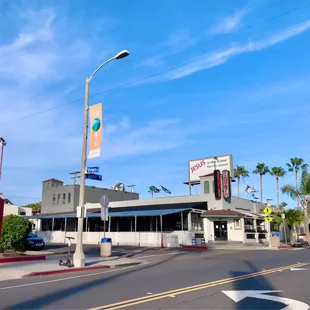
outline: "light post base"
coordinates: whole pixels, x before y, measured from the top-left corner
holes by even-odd
[[[85,253],[84,255],[83,251],[76,251],[73,256],[73,262],[75,267],[84,267],[85,265]]]

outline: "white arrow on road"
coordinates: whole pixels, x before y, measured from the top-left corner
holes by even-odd
[[[287,306],[281,309],[283,310],[307,310],[309,309],[309,305],[303,302],[292,299],[279,296],[265,295],[271,293],[283,292],[280,290],[255,290],[248,290],[246,291],[222,291],[222,292],[237,303],[238,302],[248,297],[267,300],[283,303]]]
[[[290,268],[291,271],[304,271],[308,270],[308,268]]]

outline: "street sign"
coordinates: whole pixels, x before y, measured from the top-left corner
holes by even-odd
[[[103,195],[101,198],[100,203],[101,206],[106,208],[106,206],[107,208],[109,204],[109,200],[107,196]]]
[[[98,173],[99,171],[99,166],[94,166],[96,167],[87,167],[85,171],[86,174]]]
[[[272,213],[272,209],[268,206],[266,206],[263,211],[267,216],[271,214]]]
[[[103,221],[107,221],[108,217],[108,210],[109,200],[107,196],[103,195],[101,198],[100,202],[101,208],[101,220]]]
[[[272,222],[273,220],[274,219],[270,216],[266,216],[265,218],[265,222],[266,221]]]
[[[100,181],[102,181],[102,175],[100,175],[92,173],[88,173],[85,175],[86,179],[90,179]]]
[[[282,220],[283,219],[285,219],[285,214],[283,212],[281,215]]]

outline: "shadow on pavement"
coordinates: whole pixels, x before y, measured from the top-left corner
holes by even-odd
[[[242,280],[237,281],[232,283],[232,290],[237,291],[261,291],[266,290],[270,291],[272,290],[276,290],[268,280],[263,274],[262,276],[259,276]],[[236,302],[232,301],[235,305],[234,309],[283,309],[283,304],[278,302],[270,301],[258,298],[248,297]],[[253,273],[258,272],[263,270],[257,268],[249,261],[244,261],[244,263],[250,267],[250,271],[231,271],[230,273],[231,277],[236,277],[245,275],[249,273]],[[270,293],[274,296],[280,295],[278,293]],[[223,298],[229,298],[227,295]]]
[[[177,256],[181,256],[186,253],[181,253],[177,255],[168,256],[168,258],[158,262],[152,264],[148,264],[143,266],[136,269],[129,270],[115,275],[111,274],[107,278],[91,281],[69,288],[65,290],[63,289],[34,298],[30,300],[20,302],[12,305],[5,309],[41,309],[45,307],[61,300],[62,299],[66,298],[82,293],[82,292],[98,286],[107,284],[110,282],[129,274],[139,271],[151,268],[165,263],[172,260]]]

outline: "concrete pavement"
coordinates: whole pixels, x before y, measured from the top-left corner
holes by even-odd
[[[103,272],[83,273],[76,276],[58,276],[39,278],[31,278],[0,282],[0,309],[70,309],[111,308],[111,306],[103,307],[102,306],[153,295],[173,290],[239,276],[245,276],[262,271],[262,275],[225,284],[222,280],[220,285],[182,294],[148,302],[143,304],[127,306],[132,309],[157,309],[161,308],[204,309],[217,309],[221,308],[240,309],[242,304],[234,302],[221,291],[225,289],[230,290],[235,287],[239,289],[268,290],[284,290],[285,294],[292,294],[288,290],[292,278],[294,287],[293,297],[298,294],[296,286],[307,279],[306,274],[299,283],[298,277],[302,274],[295,274],[286,270],[284,266],[305,262],[310,262],[310,251],[305,249],[300,251],[283,250],[279,251],[213,252],[186,252],[153,254],[139,256],[145,262],[138,266],[127,267]],[[306,303],[310,303],[308,296],[307,289],[302,288],[299,298]],[[282,267],[273,273],[264,272],[263,269],[271,269]],[[252,303],[247,309],[254,309],[258,303]],[[278,309],[282,309],[284,305],[280,304]],[[277,282],[277,277],[283,277]]]
[[[23,277],[34,276],[41,276],[46,274],[67,273],[71,273],[76,272],[80,270],[80,268],[69,268],[65,266],[59,266],[58,262],[60,259],[64,259],[63,255],[55,255],[47,257],[46,261],[26,262],[10,263],[2,264],[0,268],[0,281],[16,279]],[[97,270],[105,268],[111,268],[123,265],[133,264],[137,262],[134,259],[118,257],[118,256],[110,257],[86,257],[85,270]]]

